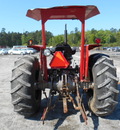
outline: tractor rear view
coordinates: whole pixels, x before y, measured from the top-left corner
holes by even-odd
[[[39,8],[27,11],[27,16],[36,20],[41,20],[42,28],[42,45],[34,45],[32,40],[29,40],[29,47],[33,48],[40,52],[40,57],[39,61],[35,56],[25,56],[15,62],[14,69],[13,67],[12,74],[11,87],[12,103],[16,112],[22,115],[26,116],[30,116],[40,110],[41,110],[40,105],[42,93],[46,96],[47,101],[47,105],[45,109],[41,118],[43,122],[46,117],[48,112],[53,108],[60,99],[63,103],[63,112],[66,113],[68,112],[68,106],[67,104],[69,100],[73,104],[73,108],[80,111],[85,122],[87,122],[87,118],[83,102],[81,97],[80,88],[88,95],[89,99],[88,105],[90,109],[95,115],[100,116],[104,116],[108,115],[112,113],[117,103],[117,97],[119,92],[117,87],[118,81],[116,74],[116,69],[113,64],[113,62],[108,55],[98,53],[90,55],[89,52],[92,49],[96,47],[100,47],[100,39],[96,39],[96,44],[92,44],[86,45],[85,42],[85,20],[86,20],[100,13],[96,6],[59,6],[61,7],[45,8]],[[67,43],[67,34],[64,42],[60,44],[56,43],[55,50],[46,48],[45,23],[49,20],[55,20],[72,19],[76,19],[80,21],[82,25],[81,36],[81,43],[80,45],[81,49],[79,59],[80,57],[80,63],[72,67],[72,63],[73,55],[77,52],[70,47],[69,43]],[[47,58],[51,55],[53,56],[48,68],[47,62]],[[58,98],[53,106],[52,100],[56,94]],[[49,91],[48,98],[45,89],[49,87]]]

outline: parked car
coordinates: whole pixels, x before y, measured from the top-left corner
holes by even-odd
[[[10,55],[15,54],[24,55],[28,53],[24,50],[22,49],[12,49],[8,51],[8,54],[12,54]]]
[[[8,54],[8,49],[3,48],[1,49],[0,50],[0,54],[3,55]]]
[[[103,50],[107,50],[109,48],[107,47],[103,47]]]
[[[112,51],[112,47],[108,47],[107,49],[108,51]]]
[[[31,48],[24,48],[26,49],[21,49],[27,52],[27,54],[33,54],[37,52],[35,49]]]
[[[112,50],[116,52],[120,51],[120,47],[113,47],[113,49]]]

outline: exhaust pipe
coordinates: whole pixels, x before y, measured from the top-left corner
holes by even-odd
[[[64,35],[64,43],[67,44],[67,24],[65,24],[65,28]]]

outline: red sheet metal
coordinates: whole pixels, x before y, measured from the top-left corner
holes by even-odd
[[[29,9],[26,15],[27,16],[34,19],[39,21],[40,20],[44,21],[44,22],[48,20],[49,19],[78,19],[82,21],[92,17],[100,13],[96,6],[90,5],[88,6],[62,6],[50,8],[43,8]]]
[[[33,48],[38,51],[45,49],[43,45],[28,45],[27,47]]]
[[[84,69],[83,67],[84,73],[81,73],[81,80],[84,81],[82,80],[89,82],[90,81],[88,73],[89,63],[89,50],[93,49],[94,48],[102,46],[99,44],[88,44],[90,45],[85,45],[84,48],[84,60],[81,62],[85,62],[83,63],[84,65]]]

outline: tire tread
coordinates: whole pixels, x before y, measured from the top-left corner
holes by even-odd
[[[89,103],[89,106],[93,113],[97,115],[98,116],[105,116],[111,114],[115,108],[118,102],[117,101],[118,94],[119,92],[117,86],[118,79],[116,75],[116,69],[113,64],[113,60],[110,59],[109,56],[103,54],[103,55],[98,53],[93,55],[90,60],[91,60],[93,64],[92,65],[92,73],[94,85],[93,93],[93,97],[89,99],[91,99]]]

